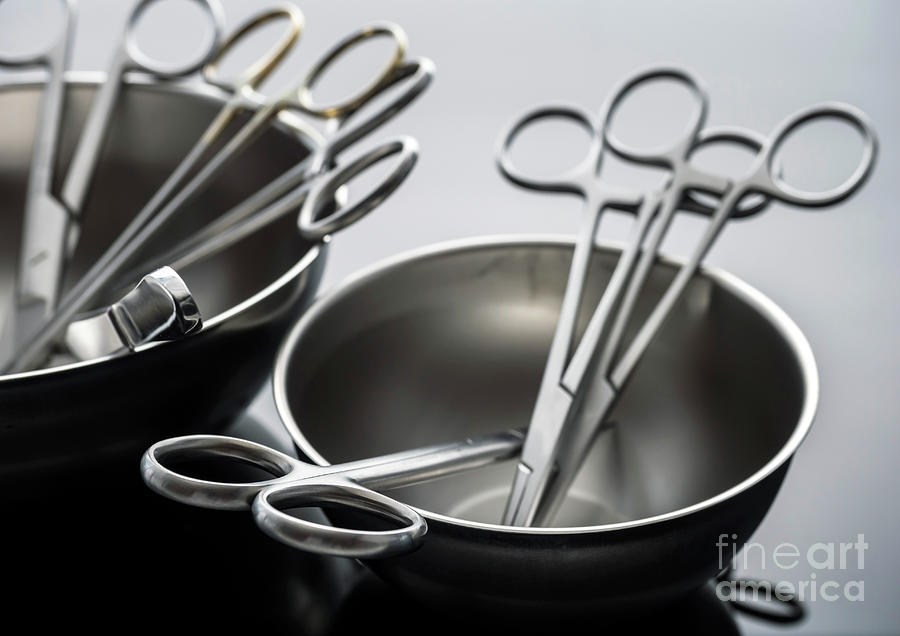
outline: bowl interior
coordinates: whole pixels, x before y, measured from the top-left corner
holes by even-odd
[[[221,107],[222,97],[212,91],[197,92],[187,88],[129,83],[123,86],[83,212],[82,235],[66,275],[65,288],[71,287],[140,210],[195,143]],[[290,214],[223,251],[180,270],[207,320],[237,305],[284,274],[311,246],[297,235],[295,214]],[[133,266],[154,258],[237,204],[309,154],[309,144],[287,128],[273,127],[238,155],[202,194],[183,208],[146,249],[135,256]],[[10,304],[17,262],[32,144],[43,87],[38,83],[0,87],[0,142],[5,150],[0,155],[0,302],[4,307]],[[97,85],[83,81],[68,85],[54,186],[58,193]],[[116,298],[143,275],[131,273],[112,285],[104,303]]]
[[[528,424],[567,279],[572,246],[547,242],[542,244],[492,244],[436,253],[383,269],[341,290],[309,315],[284,374],[288,407],[308,443],[330,463],[343,462]],[[614,425],[601,433],[554,525],[572,527],[635,520],[673,511],[712,497],[754,474],[783,447],[797,426],[804,400],[803,376],[795,352],[776,326],[746,299],[715,278],[705,275],[696,278],[641,362],[611,416]],[[511,462],[393,491],[393,495],[424,510],[473,521],[498,523],[513,474]],[[580,322],[582,329],[615,264],[616,251],[606,249],[595,254]],[[672,265],[657,264],[645,289],[632,328],[641,321],[674,273]]]

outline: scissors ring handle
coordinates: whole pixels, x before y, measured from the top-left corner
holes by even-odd
[[[255,89],[279,64],[296,43],[304,27],[304,16],[296,5],[286,3],[260,12],[250,18],[226,38],[210,61],[203,66],[202,72],[204,80],[213,85],[228,91],[238,91],[246,89]],[[261,57],[251,65],[231,84],[219,78],[219,66],[226,55],[233,48],[245,37],[260,27],[279,18],[287,18],[289,22],[288,28],[277,42]]]
[[[154,444],[142,456],[141,471],[144,482],[157,493],[180,502],[201,507],[217,509],[238,510],[249,508],[254,498],[261,490],[290,476],[298,470],[299,463],[285,454],[260,444],[232,437],[213,435],[195,435],[168,439]],[[255,466],[272,475],[273,479],[240,483],[211,481],[188,476],[169,468],[166,464],[171,462],[204,460],[213,458],[226,458]]]
[[[125,50],[132,63],[142,70],[164,79],[174,78],[190,74],[198,70],[206,64],[218,49],[222,35],[224,20],[222,7],[219,0],[191,0],[200,6],[210,20],[213,30],[213,36],[206,50],[198,58],[179,65],[162,63],[143,52],[137,40],[137,27],[143,14],[149,6],[161,0],[141,0],[130,15],[126,31],[125,42]]]
[[[700,131],[690,154],[692,154],[707,146],[715,144],[730,144],[744,147],[755,153],[759,153],[765,146],[767,142],[767,138],[759,132],[747,128],[735,126],[710,126]],[[685,194],[684,199],[679,207],[684,210],[709,216],[715,213],[717,205],[717,197],[689,190]],[[768,207],[771,198],[760,193],[743,198],[732,213],[730,218],[746,218],[759,213]]]
[[[551,192],[560,192],[585,195],[589,187],[587,181],[592,177],[599,160],[602,143],[589,114],[577,107],[565,105],[552,105],[540,107],[527,111],[514,120],[500,135],[496,155],[497,166],[503,176],[513,183],[521,187],[533,190]],[[539,120],[570,120],[579,125],[591,135],[591,142],[588,152],[579,163],[566,171],[554,176],[536,177],[527,174],[517,167],[511,157],[511,148],[518,136],[530,126]]]
[[[427,530],[427,525],[423,517],[411,507],[362,486],[348,479],[338,477],[322,478],[313,477],[303,481],[277,485],[262,490],[253,501],[252,510],[257,525],[269,536],[287,545],[307,551],[328,555],[367,559],[384,558],[410,552],[420,545]],[[278,509],[307,506],[317,506],[329,504],[374,514],[401,523],[401,527],[383,531],[364,530],[335,527],[299,519]]]
[[[865,113],[852,105],[836,102],[827,102],[803,109],[781,122],[772,134],[768,145],[762,152],[762,162],[750,186],[767,194],[796,205],[815,207],[830,205],[844,200],[856,191],[871,173],[877,154],[878,143],[873,124]],[[853,172],[842,184],[827,190],[816,192],[799,189],[787,183],[781,175],[775,163],[779,151],[791,134],[807,123],[823,119],[835,119],[847,122],[859,132],[863,141],[863,150],[858,164]]]
[[[391,23],[377,23],[363,28],[341,40],[321,57],[312,68],[300,86],[298,98],[301,109],[310,115],[322,118],[331,118],[344,116],[358,109],[381,91],[383,85],[388,82],[405,57],[408,44],[407,36],[400,27]],[[374,81],[354,96],[338,104],[327,106],[319,106],[313,103],[312,89],[331,65],[345,53],[364,41],[380,36],[393,39],[395,49],[391,59]]]
[[[707,93],[700,79],[687,70],[676,66],[655,66],[639,71],[625,80],[611,93],[612,97],[604,109],[603,124],[602,130],[605,142],[616,155],[635,162],[666,168],[672,168],[682,162],[688,156],[697,136],[705,123],[708,107]],[[691,116],[684,134],[673,144],[647,149],[637,148],[622,141],[614,132],[611,122],[621,106],[634,89],[659,80],[673,80],[687,87],[696,101],[697,106]]]
[[[321,177],[305,200],[298,219],[298,224],[301,235],[308,240],[317,241],[354,223],[380,204],[399,187],[414,167],[418,156],[418,145],[414,138],[405,136],[386,142],[373,149],[346,165],[338,167],[328,174]],[[398,165],[379,184],[374,190],[357,202],[347,206],[340,206],[332,213],[321,216],[326,207],[334,204],[337,191],[355,177],[376,164],[394,155],[399,155]]]

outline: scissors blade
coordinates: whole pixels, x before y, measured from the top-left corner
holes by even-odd
[[[574,399],[572,395],[558,384],[554,390],[540,394],[534,411],[514,477],[503,518],[503,523],[507,525],[529,526],[533,522],[538,504],[548,484],[553,478],[556,468],[555,460],[562,433],[573,414]]]
[[[26,211],[15,298],[7,314],[7,320],[3,333],[2,352],[11,356],[23,344],[35,336],[49,319],[57,304],[68,250],[70,215],[64,206],[49,194],[44,193],[34,198]]]

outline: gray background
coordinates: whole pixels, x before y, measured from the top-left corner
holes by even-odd
[[[863,532],[869,546],[863,571],[819,573],[819,579],[865,579],[865,602],[812,602],[810,622],[782,631],[808,633],[893,633],[900,624],[900,605],[894,599],[898,585],[900,520],[894,495],[900,437],[896,392],[900,384],[898,266],[897,170],[900,165],[900,124],[897,117],[900,40],[900,2],[432,2],[305,0],[301,5],[308,22],[303,41],[271,85],[288,82],[337,37],[371,20],[386,19],[400,23],[410,36],[410,54],[430,56],[438,66],[437,80],[425,96],[379,135],[407,133],[419,138],[422,158],[407,184],[381,208],[335,240],[324,289],[358,268],[405,249],[452,238],[482,234],[536,232],[575,233],[582,217],[577,199],[526,193],[505,183],[493,166],[495,139],[503,126],[526,107],[547,102],[572,102],[596,112],[612,85],[638,67],[665,60],[688,66],[706,80],[711,99],[710,124],[739,124],[766,132],[793,110],[823,100],[842,100],[859,106],[873,118],[881,139],[880,162],[870,182],[849,203],[824,211],[795,210],[777,204],[765,215],[729,226],[707,261],[744,278],[782,306],[808,336],[819,364],[822,390],[818,417],[771,512],[755,537],[771,551],[780,542],[791,542],[803,549],[817,542],[850,541]],[[857,146],[847,132],[823,126],[821,134],[802,137],[810,146],[788,150],[785,173],[813,186],[847,171]],[[72,69],[104,69],[114,34],[122,27],[134,2],[82,0]],[[666,251],[685,254],[701,223],[688,219],[677,225]],[[636,100],[634,122],[660,118],[662,102],[678,111],[678,99]],[[230,27],[266,3],[261,0],[223,0]],[[164,38],[146,38],[147,47],[162,50],[190,29],[188,23],[168,24]],[[768,566],[748,573],[795,581],[809,577],[806,564],[787,572]],[[7,30],[16,9],[0,7],[0,46],[23,34]],[[530,143],[518,154],[526,165],[540,165],[539,143]],[[338,70],[350,80],[382,52]],[[576,137],[567,130],[538,139],[553,148]],[[621,237],[625,220],[615,218],[606,232]],[[769,628],[743,620],[747,633],[767,633]],[[270,407],[263,399],[253,408],[268,418]],[[252,43],[234,58],[251,56]],[[45,14],[34,11],[34,22],[41,25]]]

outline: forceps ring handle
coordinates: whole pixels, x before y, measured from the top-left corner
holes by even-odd
[[[307,197],[299,215],[298,224],[301,235],[308,240],[317,241],[350,225],[361,218],[384,201],[406,178],[416,163],[418,152],[418,145],[414,138],[403,136],[384,143],[344,166],[340,166],[330,173],[321,177]],[[400,155],[399,163],[389,175],[383,179],[375,189],[359,201],[347,206],[338,207],[336,211],[323,217],[322,213],[326,206],[334,202],[337,191],[355,177],[371,167],[394,155]]]
[[[311,115],[327,119],[344,116],[357,110],[381,91],[383,85],[389,82],[395,70],[399,68],[406,54],[408,42],[405,32],[397,25],[385,22],[368,26],[340,41],[319,60],[309,72],[301,85],[298,95],[299,104],[302,110]],[[341,103],[328,106],[319,106],[315,104],[312,95],[312,89],[332,64],[347,52],[362,42],[377,36],[387,37],[394,42],[394,51],[390,60],[373,82],[358,94]]]
[[[252,512],[258,527],[270,537],[295,548],[320,554],[367,559],[385,558],[407,553],[419,547],[427,530],[427,524],[423,517],[411,507],[344,478],[336,477],[324,479],[314,478],[303,482],[277,485],[262,490],[253,501]],[[381,531],[343,528],[321,524],[297,518],[282,511],[279,507],[319,506],[324,503],[375,514],[403,523],[402,527]]]
[[[757,171],[749,179],[749,188],[792,204],[807,207],[823,207],[841,202],[854,193],[865,181],[871,172],[877,155],[878,143],[873,124],[865,113],[854,106],[838,102],[825,102],[801,110],[781,122],[771,136],[768,145],[762,150]],[[852,126],[861,135],[863,144],[862,153],[855,170],[838,186],[819,192],[802,190],[789,184],[780,173],[776,162],[780,150],[793,133],[809,122],[828,119],[844,121]]]
[[[226,91],[253,90],[269,76],[291,50],[296,43],[304,26],[304,16],[295,5],[287,3],[263,11],[252,17],[227,37],[221,44],[212,59],[203,66],[202,74],[205,81]],[[239,77],[232,83],[222,80],[219,75],[219,67],[225,56],[239,43],[245,38],[255,33],[257,29],[271,22],[285,18],[289,21],[288,28],[270,50],[243,71]]]
[[[624,81],[620,87],[613,91],[613,97],[607,107],[602,131],[605,142],[612,152],[624,159],[666,169],[673,169],[684,161],[688,156],[697,136],[705,123],[708,107],[708,100],[705,88],[700,80],[687,70],[673,66],[671,67],[653,67],[640,71]],[[655,148],[645,149],[632,146],[621,140],[616,134],[611,124],[619,109],[636,88],[662,80],[674,81],[688,89],[695,101],[695,107],[684,133],[677,141]]]
[[[501,133],[496,151],[496,164],[502,175],[510,182],[523,188],[540,191],[568,193],[586,196],[598,164],[602,147],[602,136],[596,133],[590,115],[577,107],[565,105],[553,105],[534,108],[520,115]],[[537,122],[560,120],[573,122],[589,133],[591,141],[586,154],[576,165],[554,176],[532,176],[518,168],[512,158],[511,149],[519,135]]]
[[[215,53],[221,40],[224,19],[222,10],[219,0],[192,0],[207,15],[213,30],[213,36],[202,56],[185,64],[173,65],[162,63],[145,53],[140,47],[137,36],[137,27],[145,11],[159,0],[141,0],[129,16],[124,43],[125,50],[132,63],[139,69],[149,72],[162,79],[172,79],[193,73],[203,67]],[[115,77],[111,81],[117,81]]]

